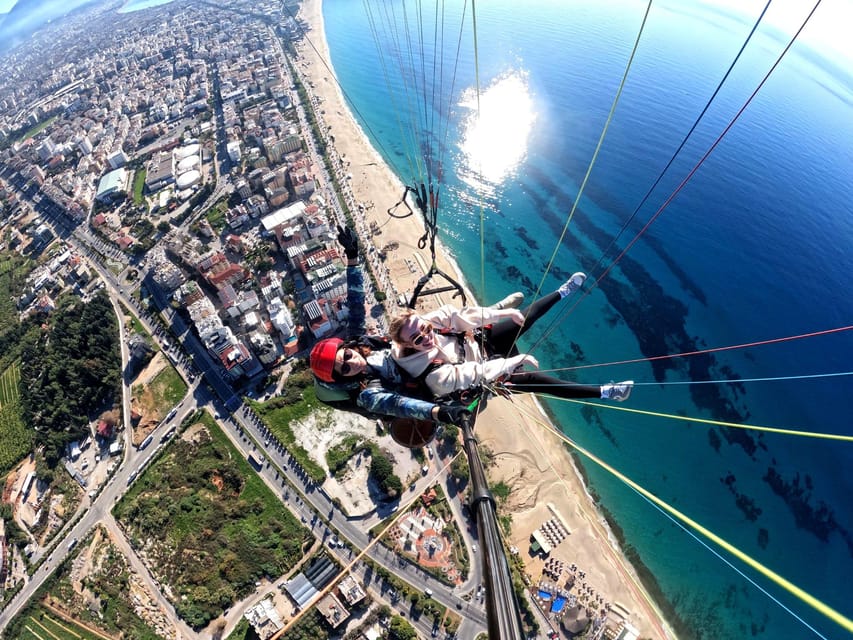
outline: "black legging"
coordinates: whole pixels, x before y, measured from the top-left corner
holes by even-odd
[[[523,325],[519,326],[510,319],[504,319],[492,325],[488,340],[488,347],[492,355],[511,356],[519,353],[515,343],[529,328],[561,299],[560,293],[556,291],[539,299],[522,311],[525,319]],[[583,385],[562,380],[535,371],[512,373],[505,382],[507,390],[514,393],[542,393],[562,398],[600,398],[601,388],[596,385]]]
[[[561,398],[600,398],[602,393],[599,385],[583,385],[561,380],[536,371],[512,373],[504,383],[507,390],[513,393],[542,393]]]
[[[561,299],[559,292],[556,291],[537,300],[522,311],[525,319],[523,325],[519,326],[515,322],[508,318],[503,319],[493,324],[489,333],[487,341],[491,355],[500,355],[505,357],[518,354],[515,344],[516,340],[528,330],[532,325]]]

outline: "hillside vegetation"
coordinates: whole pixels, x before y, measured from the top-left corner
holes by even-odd
[[[37,444],[44,446],[44,457],[52,467],[61,456],[67,443],[86,434],[88,423],[97,412],[110,408],[119,391],[121,362],[117,319],[106,293],[100,292],[90,302],[84,303],[73,297],[65,298],[54,313],[44,319],[39,332],[28,331],[23,337],[20,357],[21,401],[25,423],[35,428]]]
[[[301,559],[311,536],[261,480],[221,431],[209,415],[205,413],[188,422],[189,427],[142,476],[114,509],[115,515],[127,532],[132,544],[147,558],[152,572],[174,595],[174,606],[183,619],[196,628],[201,628],[233,603],[255,591],[255,581],[265,578],[277,579]]]

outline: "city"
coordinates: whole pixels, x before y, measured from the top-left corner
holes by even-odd
[[[351,163],[333,145],[322,102],[299,69],[305,25],[295,19],[297,5],[270,3],[237,4],[217,12],[201,2],[138,13],[89,15],[88,20],[110,22],[81,40],[82,18],[47,36],[60,42],[49,50],[38,40],[9,54],[8,81],[0,89],[0,194],[5,272],[21,273],[8,286],[21,321],[74,311],[76,302],[102,305],[116,316],[121,398],[86,422],[84,436],[66,443],[60,467],[74,481],[53,484],[40,475],[41,458],[31,455],[8,476],[4,497],[27,545],[12,545],[4,533],[1,574],[5,588],[0,628],[10,625],[39,637],[31,601],[58,621],[74,619],[54,590],[48,596],[39,588],[57,578],[88,584],[106,545],[122,559],[114,570],[131,574],[133,622],[164,638],[244,637],[251,626],[259,638],[296,637],[321,624],[324,634],[376,637],[402,626],[421,637],[474,638],[486,631],[484,583],[475,527],[464,500],[467,473],[454,428],[415,453],[397,445],[376,421],[326,411],[282,427],[283,416],[310,409],[311,388],[303,360],[315,340],[340,333],[347,322],[345,267],[335,238],[337,225],[354,225],[363,244],[370,332],[385,335],[388,315],[405,302],[425,264],[396,250],[399,244],[365,217],[375,203],[356,199]],[[143,503],[144,493],[155,491],[162,510],[206,517],[212,506],[191,505],[164,483],[190,458],[212,489],[250,488],[281,523],[281,550],[215,593],[207,594],[208,578],[191,578],[172,566],[175,562],[225,563],[198,539],[191,544],[161,535],[171,520]],[[634,637],[630,611],[595,589],[576,564],[547,557],[572,531],[558,508],[549,504],[547,518],[531,532],[531,554],[540,557],[543,577],[526,575],[519,548],[509,549],[532,594],[524,617],[530,631],[556,636],[558,623],[588,637]],[[386,455],[401,489],[376,492],[371,461]],[[231,466],[203,467],[203,460],[238,456]],[[345,433],[352,441],[342,449],[331,432]],[[97,598],[83,599],[83,607],[97,611]],[[11,362],[6,372],[17,382],[21,375]],[[573,593],[556,584],[569,578]],[[245,551],[262,557],[262,545]],[[20,264],[5,254],[27,257]]]

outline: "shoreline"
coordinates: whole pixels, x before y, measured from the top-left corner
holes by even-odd
[[[617,609],[625,609],[631,613],[623,617],[646,637],[670,639],[676,636],[620,545],[616,536],[583,480],[584,474],[558,436],[547,409],[533,396],[514,396],[512,401],[494,397],[478,418],[477,431],[481,444],[493,452],[496,464],[487,469],[492,482],[504,482],[512,489],[509,497],[499,510],[512,515],[512,531],[506,545],[518,547],[524,555],[531,532],[551,517],[550,506],[559,511],[571,531],[567,544],[556,547],[551,555],[569,564],[574,563],[587,574],[587,582]],[[298,56],[293,62],[307,89],[321,101],[323,124],[329,128],[334,141],[329,145],[353,178],[347,181],[357,202],[366,203],[363,214],[353,211],[368,229],[374,222],[383,232],[373,238],[377,248],[391,236],[398,247],[387,252],[388,279],[400,293],[411,291],[420,274],[408,265],[411,258],[420,265],[429,264],[431,257],[416,246],[423,229],[420,218],[392,219],[385,211],[401,197],[403,184],[378,153],[352,115],[334,76],[324,29],[321,0],[303,0],[298,17],[309,25],[308,36],[314,47],[297,43]],[[475,301],[466,279],[445,246],[436,242],[436,263],[460,281],[471,301]],[[539,557],[523,556],[525,569],[535,585],[545,562]]]

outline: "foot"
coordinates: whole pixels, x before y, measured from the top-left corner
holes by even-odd
[[[500,301],[490,306],[490,308],[499,310],[504,309],[518,308],[523,300],[524,296],[521,292],[516,292],[511,294],[510,294]]]
[[[621,402],[627,399],[630,395],[634,384],[633,380],[616,383],[612,382],[601,386],[601,398],[613,400]]]
[[[581,288],[587,276],[582,272],[576,272],[562,285],[558,289],[561,298],[565,298]]]

